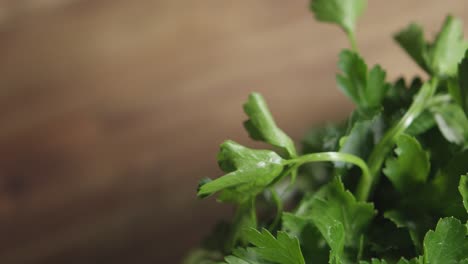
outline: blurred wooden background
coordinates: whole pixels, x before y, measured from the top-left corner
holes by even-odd
[[[215,158],[219,143],[228,138],[251,144],[240,124],[245,119],[240,106],[249,92],[255,90],[264,93],[281,127],[298,140],[311,125],[330,119],[338,119],[350,111],[351,105],[337,90],[334,83],[337,53],[348,44],[343,34],[335,27],[316,23],[308,11],[306,1],[259,0],[255,1],[85,0],[0,0],[0,264],[59,263],[178,263],[189,248],[194,247],[217,219],[230,213],[229,207],[216,204],[213,200],[199,202],[195,197],[195,188],[199,178],[219,176]],[[358,43],[368,63],[381,63],[392,79],[403,73],[408,76],[420,72],[392,41],[391,35],[411,21],[421,22],[432,36],[448,12],[468,20],[468,2],[464,0],[397,0],[393,1],[371,0],[369,10],[359,24]]]

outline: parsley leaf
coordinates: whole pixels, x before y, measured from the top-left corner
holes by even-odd
[[[434,72],[440,75],[447,75],[452,76],[456,74],[458,65],[464,56],[465,52],[468,47],[468,43],[463,38],[462,21],[451,16],[448,16],[445,21],[440,32],[436,38],[429,55],[429,65]]]
[[[258,258],[260,257],[254,252],[253,252],[252,248],[238,248],[234,250],[233,251],[233,255],[225,257],[225,260],[227,264],[271,264],[270,262],[266,262]]]
[[[217,179],[205,183],[200,186],[198,192],[198,197],[205,197],[220,191],[225,190],[220,196],[220,200],[227,201],[241,202],[247,200],[261,192],[283,171],[284,161],[281,157],[274,152],[269,150],[255,150],[247,148],[233,141],[227,141],[222,144],[218,157],[218,162],[221,169],[228,174]]]
[[[410,236],[412,242],[417,252],[422,252],[422,239],[427,230],[431,227],[426,216],[416,212],[407,212],[408,210],[389,210],[384,213],[384,217],[388,219],[394,223],[398,228],[406,228]]]
[[[371,115],[381,108],[382,102],[391,84],[385,83],[386,73],[379,65],[374,66],[369,72],[367,66],[363,60],[358,54],[348,50],[345,50],[340,53],[339,67],[342,72],[342,74],[337,75],[336,79],[339,87],[358,107],[362,113],[370,113]]]
[[[323,22],[327,22],[336,24],[343,28],[347,32],[354,32],[357,19],[365,11],[367,4],[367,0],[312,0],[310,7],[315,15],[316,19]]]
[[[434,106],[430,109],[433,113],[438,126],[440,130],[445,137],[448,141],[460,145],[466,145],[468,142],[468,120],[464,112],[460,106],[455,104],[443,104]]]
[[[399,264],[422,264],[422,260],[420,259],[413,259],[409,261],[403,258],[396,263]],[[371,262],[363,261],[360,262],[360,264],[387,264],[388,262],[384,260],[372,259]]]
[[[460,181],[459,188],[458,186],[459,191],[463,198],[463,202],[468,214],[468,175],[463,175],[462,177],[461,175]]]
[[[307,133],[302,141],[302,148],[303,153],[326,152],[331,151],[335,151],[338,149],[338,145],[340,138],[344,135],[345,131],[345,127],[343,124],[337,125],[330,124],[326,124],[325,126],[318,128],[313,128]]]
[[[263,141],[277,147],[284,149],[287,153],[287,158],[292,158],[297,156],[297,152],[291,138],[279,128],[277,126],[273,118],[263,97],[257,93],[251,93],[247,101],[244,105],[244,111],[249,116],[248,120],[243,123],[245,127],[252,139]]]
[[[397,262],[397,264],[423,264],[422,259],[420,258],[415,258],[410,260],[406,260],[404,257]],[[384,260],[372,259],[372,261],[370,262],[362,261],[358,264],[387,264],[388,262]]]
[[[375,127],[378,119],[377,116],[372,119],[368,120],[367,119],[361,120],[356,121],[352,126],[349,132],[346,136],[341,138],[340,143],[340,147],[339,151],[343,153],[347,153],[355,155],[365,159],[367,158],[372,148],[374,140],[375,141],[373,128]],[[343,167],[342,163],[337,163],[338,167]]]
[[[255,254],[259,259],[268,261],[273,263],[284,264],[305,264],[305,262],[301,252],[299,241],[295,238],[291,237],[285,232],[279,231],[276,238],[268,231],[264,229],[260,232],[255,229],[250,229],[245,231],[246,236],[248,239],[255,247],[249,248],[249,250]]]
[[[397,157],[393,157],[387,158],[383,172],[400,192],[405,192],[410,191],[417,185],[425,183],[429,174],[430,166],[428,154],[424,151],[419,143],[415,138],[405,134],[401,134],[397,139],[396,143],[397,147],[395,150]]]
[[[412,24],[396,35],[395,39],[414,61],[428,73],[428,78],[415,77],[409,86],[403,77],[391,84],[386,81],[386,73],[379,65],[368,67],[357,50],[355,35],[357,20],[367,6],[367,0],[311,0],[311,9],[318,20],[336,24],[345,31],[352,44],[352,50],[341,51],[338,65],[341,72],[336,77],[338,87],[356,104],[356,110],[343,122],[316,129],[306,136],[302,153],[298,153],[292,139],[278,127],[263,97],[257,93],[251,94],[243,108],[249,119],[243,123],[251,138],[270,144],[278,151],[250,149],[228,140],[221,145],[218,162],[225,175],[214,180],[206,179],[199,184],[198,197],[204,197],[219,193],[218,201],[236,203],[236,212],[232,221],[222,226],[219,231],[188,259],[193,264],[200,263],[213,264],[223,259],[228,264],[428,264],[468,264],[468,51],[468,42],[464,40],[461,21],[449,15],[433,41],[426,41],[423,30],[418,24]],[[292,179],[289,187],[281,180],[289,174]],[[300,184],[292,184],[297,175]],[[269,226],[269,231],[256,228]],[[273,211],[272,200],[277,208]]]
[[[423,111],[413,122],[411,125],[405,132],[406,133],[413,136],[417,136],[428,131],[430,129],[436,125],[436,122],[432,113],[428,111]]]
[[[457,73],[457,69],[458,65],[462,59],[468,46],[468,42],[463,39],[462,21],[451,16],[448,16],[445,21],[439,33],[433,43],[426,43],[424,39],[424,33],[420,26],[415,24],[410,24],[407,28],[400,32],[395,37],[395,39],[402,47],[416,62],[420,66],[429,73],[438,76],[455,76]]]
[[[414,258],[410,260],[408,260],[404,259],[404,258],[400,260],[397,264],[423,264],[423,258],[421,257],[417,257],[419,258]]]
[[[359,264],[388,264],[387,261],[383,260],[373,259],[369,262],[365,261],[360,261]]]
[[[358,245],[364,231],[370,223],[375,214],[374,208],[372,203],[358,202],[351,192],[345,190],[344,186],[339,178],[335,178],[332,182],[325,186],[309,201],[305,201],[299,210],[303,216],[312,220],[319,230],[331,249],[330,258],[331,263],[340,263],[347,260],[344,250],[346,246],[354,248]]]
[[[460,64],[458,68],[459,87],[460,89],[460,97],[461,104],[466,114],[467,112],[468,114],[468,49],[467,51],[464,58]]]
[[[436,264],[457,264],[462,260],[468,257],[468,240],[466,227],[458,220],[452,217],[444,218],[439,221],[435,230],[427,233],[424,240],[424,257],[425,263]]]
[[[298,238],[300,242],[303,255],[307,263],[327,263],[328,261],[330,249],[327,244],[320,232],[310,219],[306,217],[302,216],[300,211],[294,213],[283,213],[282,222],[283,220],[283,225],[282,229],[289,234]]]
[[[411,23],[408,27],[400,32],[393,37],[399,44],[418,65],[423,69],[428,72],[430,72],[429,67],[427,64],[427,58],[428,48],[424,38],[424,33],[422,28],[419,24]]]
[[[412,202],[416,204],[428,206],[432,212],[436,211],[439,215],[448,216],[453,216],[463,220],[467,219],[467,215],[459,191],[460,179],[460,175],[464,174],[468,172],[468,150],[460,153],[451,155],[450,162],[443,167],[439,169],[430,183],[426,193],[419,199]]]
[[[255,261],[250,261],[252,260],[247,261],[235,256],[227,256],[225,259],[226,263],[229,264],[260,264],[259,262]]]

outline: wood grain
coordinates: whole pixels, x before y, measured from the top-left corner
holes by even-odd
[[[311,125],[341,118],[353,108],[334,85],[337,53],[348,45],[342,33],[334,27],[316,23],[308,12],[306,1],[227,1],[74,0],[0,1],[0,2],[0,263],[178,263],[189,248],[193,247],[221,216],[229,215],[231,209],[211,201],[196,201],[194,188],[201,177],[219,175],[215,160],[218,144],[228,138],[251,144],[241,126],[244,116],[240,106],[250,91],[260,91],[266,96],[279,125],[298,140]],[[359,24],[358,40],[361,51],[369,63],[381,63],[392,80],[400,75],[411,76],[420,72],[391,40],[391,35],[411,21],[416,21],[428,28],[429,36],[433,36],[448,11],[468,21],[467,1],[405,0],[387,1],[370,1],[369,11]]]

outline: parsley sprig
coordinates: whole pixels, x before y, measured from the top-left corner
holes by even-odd
[[[317,20],[338,25],[348,36],[352,49],[340,52],[338,67],[340,71],[336,78],[338,88],[356,105],[355,111],[343,122],[313,129],[304,140],[302,151],[298,151],[293,141],[276,123],[263,97],[253,92],[243,106],[248,118],[244,125],[251,138],[269,144],[269,149],[252,149],[230,140],[222,143],[218,157],[218,164],[225,174],[213,180],[207,178],[201,181],[197,192],[200,198],[216,195],[219,202],[232,203],[237,209],[231,223],[220,224],[202,246],[187,258],[186,263],[276,264],[346,264],[350,263],[369,264],[468,264],[468,81],[468,42],[463,39],[462,21],[448,15],[434,41],[427,41],[421,26],[414,23],[395,35],[394,39],[402,48],[428,75],[426,82],[417,77],[409,83],[402,79],[392,82],[387,80],[383,66],[377,65],[369,68],[360,54],[356,39],[356,22],[367,7],[367,0],[312,0],[310,7]]]

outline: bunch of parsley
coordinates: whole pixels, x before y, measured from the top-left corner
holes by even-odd
[[[420,26],[412,24],[395,36],[395,40],[428,75],[427,79],[415,78],[408,83],[402,78],[393,83],[387,81],[385,71],[378,65],[369,68],[359,54],[355,39],[355,27],[357,19],[366,8],[367,0],[312,0],[311,9],[318,20],[339,25],[349,37],[353,49],[342,51],[339,56],[339,68],[341,72],[336,78],[338,86],[356,105],[356,109],[346,121],[312,130],[303,141],[303,152],[299,154],[291,138],[277,126],[262,96],[256,93],[251,94],[243,108],[249,118],[244,124],[251,137],[271,145],[274,150],[260,150],[248,148],[232,141],[222,143],[218,158],[219,166],[227,174],[214,180],[202,180],[198,190],[198,197],[207,197],[217,193],[219,202],[233,203],[237,209],[233,220],[229,223],[220,223],[202,247],[191,254],[186,263],[264,264],[268,263],[289,264],[395,263],[402,264],[468,264],[468,118],[468,42],[464,40],[460,20],[448,16],[433,42],[427,42]]]

